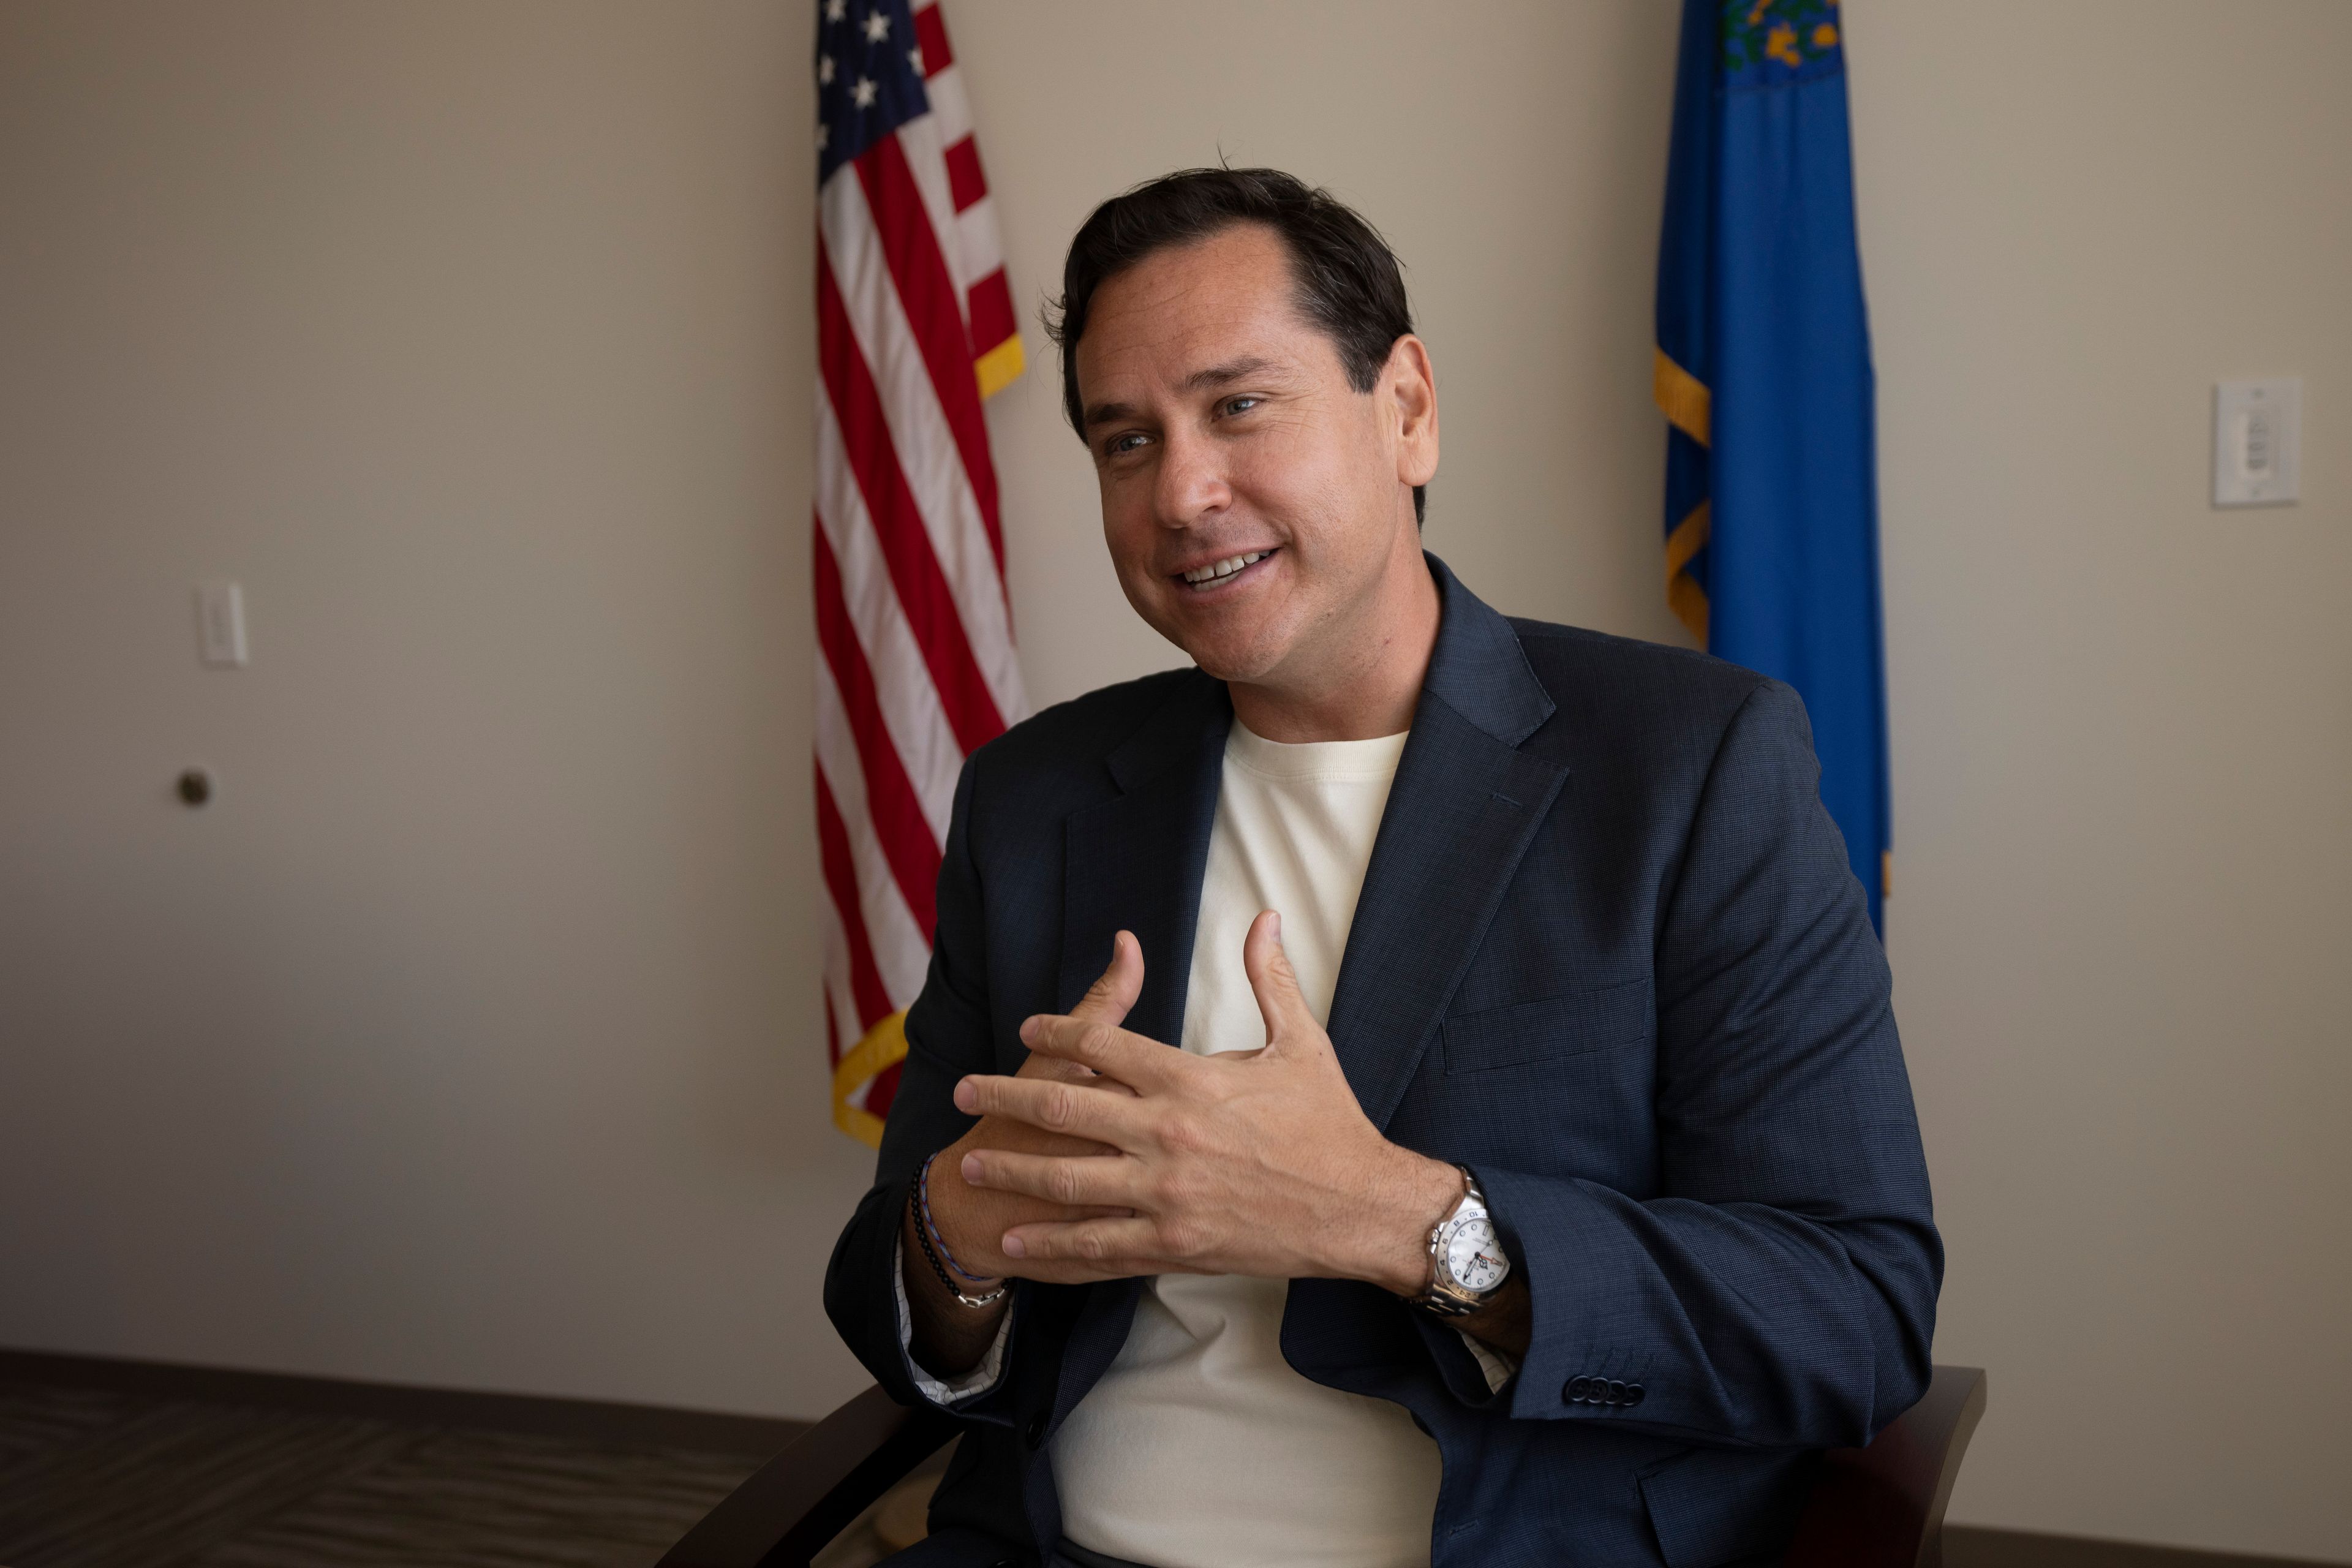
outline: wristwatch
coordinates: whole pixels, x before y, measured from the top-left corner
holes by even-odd
[[[1427,1245],[1432,1263],[1430,1281],[1408,1303],[1440,1317],[1464,1317],[1478,1310],[1506,1280],[1512,1266],[1501,1246],[1482,1190],[1468,1168],[1457,1166],[1463,1178],[1464,1196],[1432,1229]]]

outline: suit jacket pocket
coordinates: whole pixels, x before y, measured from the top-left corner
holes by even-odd
[[[1646,977],[1604,986],[1574,990],[1535,1001],[1449,1016],[1442,1024],[1444,1070],[1449,1074],[1488,1070],[1600,1050],[1647,1038],[1653,1026],[1652,982]]]

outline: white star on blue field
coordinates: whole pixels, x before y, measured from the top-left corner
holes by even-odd
[[[915,32],[908,0],[821,0],[814,63],[819,112],[819,184],[900,125],[929,110],[923,85],[921,50],[912,43]]]

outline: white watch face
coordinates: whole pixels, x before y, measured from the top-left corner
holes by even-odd
[[[1494,1225],[1486,1217],[1473,1215],[1455,1227],[1446,1241],[1444,1257],[1448,1273],[1454,1283],[1466,1289],[1482,1293],[1498,1287],[1509,1271],[1509,1263],[1501,1247]]]

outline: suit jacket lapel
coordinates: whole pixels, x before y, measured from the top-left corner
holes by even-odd
[[[1074,814],[1066,824],[1065,907],[1056,1003],[1066,1012],[1109,963],[1115,931],[1126,928],[1138,935],[1145,963],[1145,984],[1125,1027],[1172,1046],[1180,1044],[1192,947],[1232,710],[1223,685],[1195,672],[1145,725],[1105,760],[1120,795]]]
[[[1328,1027],[1341,1063],[1369,1118],[1385,1129],[1515,872],[1568,773],[1566,764],[1522,752],[1518,746],[1549,719],[1556,707],[1529,668],[1508,622],[1470,594],[1434,556],[1428,559],[1442,589],[1443,618],[1429,672],[1375,843],[1336,986]]]

